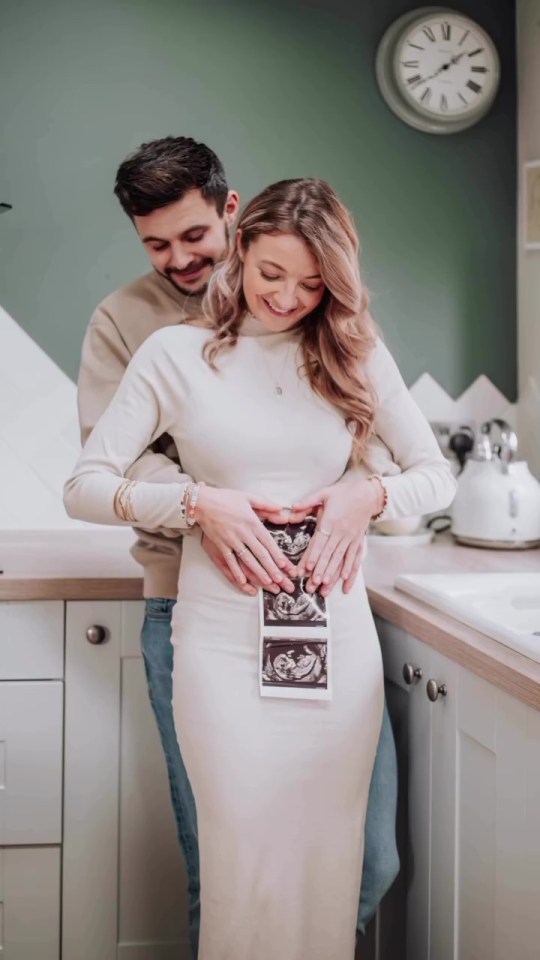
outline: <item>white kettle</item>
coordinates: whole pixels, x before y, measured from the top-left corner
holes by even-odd
[[[467,460],[458,480],[457,492],[451,509],[452,517],[451,531],[457,541],[467,545],[503,549],[521,549],[540,546],[540,484],[531,474],[525,461],[516,460],[517,444],[516,434],[504,420],[494,419],[482,424],[474,451]],[[490,440],[493,426],[500,430],[500,444],[494,444]]]

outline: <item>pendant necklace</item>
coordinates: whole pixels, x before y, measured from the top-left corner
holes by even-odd
[[[274,391],[277,396],[281,397],[283,394],[283,389],[281,382],[290,353],[292,344],[289,344],[286,351],[284,359],[277,378],[273,374],[267,358],[264,354],[264,351],[261,355],[267,371],[274,385]]]

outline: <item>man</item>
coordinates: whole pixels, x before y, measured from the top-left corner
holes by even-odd
[[[167,138],[145,144],[119,166],[114,191],[126,214],[130,217],[155,269],[104,299],[94,313],[83,343],[78,393],[80,423],[83,443],[108,405],[133,354],[150,334],[162,327],[192,320],[200,316],[202,297],[214,267],[227,253],[229,231],[240,207],[238,194],[228,188],[222,164],[209,148],[187,137]],[[149,693],[165,753],[178,834],[187,867],[190,934],[195,958],[197,954],[199,919],[199,870],[195,805],[175,734],[172,710],[172,676],[171,615],[176,600],[182,541],[172,530],[148,531],[137,530],[138,539],[131,552],[143,567],[146,608],[141,640]],[[358,929],[362,929],[396,875],[398,864],[394,840],[396,779],[395,750],[386,713],[370,795],[366,833],[366,856]],[[140,457],[131,470],[130,479],[181,483],[182,477],[176,450],[165,435]],[[227,566],[212,544],[205,540],[205,550],[230,580]],[[249,581],[243,589],[254,594],[260,585],[244,568]]]

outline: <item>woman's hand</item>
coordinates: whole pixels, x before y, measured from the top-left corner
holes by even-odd
[[[293,505],[293,510],[317,509],[317,528],[297,570],[299,576],[311,574],[307,586],[309,592],[319,588],[323,597],[329,593],[338,575],[342,576],[344,593],[349,592],[353,585],[362,560],[365,534],[371,518],[382,508],[384,493],[381,484],[365,479],[353,479],[323,488]]]
[[[248,584],[248,579],[268,590],[273,583],[290,593],[295,587],[289,577],[296,576],[296,568],[279,549],[270,533],[264,526],[260,517],[276,522],[280,522],[282,506],[271,500],[230,489],[222,489],[202,485],[195,511],[195,520],[202,530],[205,537],[212,542],[226,566],[234,583],[242,588]],[[215,562],[217,556],[204,547]]]
[[[233,575],[226,561],[218,547],[202,532],[201,541],[202,547],[210,559],[228,581],[232,585],[248,596],[256,596],[261,587],[277,595],[291,581],[285,580],[282,587],[275,582],[269,583],[262,583],[258,576],[254,573],[240,560],[240,566],[246,578],[245,584],[239,584]]]

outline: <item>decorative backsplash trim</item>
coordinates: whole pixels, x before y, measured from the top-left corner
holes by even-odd
[[[430,374],[424,373],[411,387],[411,393],[426,417],[432,422],[439,421],[455,422],[460,420],[479,424],[494,417],[498,417],[510,423],[513,427],[517,427],[517,404],[511,403],[486,375],[480,375],[456,400],[449,395]]]

